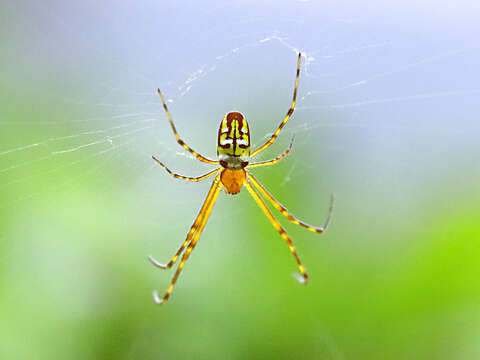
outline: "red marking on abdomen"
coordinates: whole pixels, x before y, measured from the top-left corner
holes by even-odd
[[[232,120],[236,120],[240,123],[238,124],[243,124],[243,118],[244,118],[242,114],[238,112],[231,112],[227,114],[227,124],[230,129]]]

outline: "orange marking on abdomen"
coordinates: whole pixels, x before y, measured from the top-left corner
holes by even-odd
[[[224,169],[221,174],[221,181],[225,188],[227,193],[232,194],[236,194],[240,192],[241,188],[246,180],[246,175],[245,170],[241,169],[235,170],[228,169]]]

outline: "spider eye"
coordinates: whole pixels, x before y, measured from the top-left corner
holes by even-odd
[[[227,168],[227,162],[223,160],[221,160],[220,163],[221,166],[225,168]]]

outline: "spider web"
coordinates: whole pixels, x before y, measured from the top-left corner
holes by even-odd
[[[10,30],[6,47],[14,54],[5,63],[22,58],[27,71],[7,74],[14,91],[28,101],[40,95],[47,105],[61,105],[67,114],[52,114],[48,109],[41,118],[26,117],[18,119],[5,114],[0,121],[4,134],[17,134],[0,148],[1,192],[14,192],[1,206],[9,207],[22,200],[37,196],[35,190],[18,191],[19,185],[35,183],[45,177],[77,166],[85,177],[82,166],[88,166],[87,172],[98,172],[105,162],[121,160],[122,165],[137,170],[139,176],[158,177],[150,173],[155,166],[150,160],[151,154],[159,154],[171,167],[196,171],[202,167],[188,162],[179,162],[180,158],[194,159],[191,155],[176,146],[154,90],[160,86],[167,96],[181,135],[196,149],[214,157],[215,132],[222,114],[234,107],[251,114],[255,145],[261,144],[278,123],[290,103],[295,54],[300,50],[304,53],[299,98],[295,115],[283,136],[283,147],[294,132],[300,145],[316,142],[316,129],[328,127],[398,127],[398,119],[377,119],[369,115],[368,122],[361,119],[382,105],[392,108],[408,106],[423,111],[435,101],[475,99],[480,91],[474,77],[458,76],[455,84],[444,71],[450,64],[471,63],[479,48],[472,42],[445,41],[441,36],[409,43],[391,33],[380,34],[374,29],[370,29],[350,10],[341,17],[335,7],[321,17],[320,25],[310,17],[284,16],[274,23],[264,16],[250,17],[244,12],[235,13],[236,5],[217,7],[202,12],[198,23],[204,26],[196,39],[200,43],[214,37],[218,42],[210,48],[199,50],[200,45],[189,46],[190,27],[172,37],[167,26],[149,34],[150,24],[145,22],[137,31],[147,36],[136,42],[128,54],[120,57],[117,41],[105,48],[105,40],[117,32],[134,40],[131,27],[122,30],[119,23],[113,22],[114,30],[100,29],[101,34],[95,39],[92,31],[76,33],[76,22],[89,7],[68,8],[57,4],[40,8],[31,3],[29,8],[10,8],[16,18],[7,22]],[[73,171],[62,181],[51,186],[68,189],[82,184]],[[100,5],[96,13],[87,20],[97,28],[106,15]],[[318,5],[299,2],[289,5],[303,15]],[[289,180],[300,159],[292,157],[282,184]],[[144,20],[153,20],[144,9],[134,8],[134,14]],[[230,15],[227,21],[213,25],[208,20],[224,14]],[[430,115],[421,125],[438,128],[436,117]],[[239,75],[249,77],[247,86],[238,87]],[[86,73],[91,78],[78,89],[77,83]],[[30,129],[31,141],[17,135]],[[432,80],[433,73],[443,73],[446,79]],[[30,21],[30,9],[38,14],[38,21]],[[24,88],[27,76],[33,78],[28,89]],[[350,37],[358,29],[363,30],[361,37]],[[95,70],[88,69],[89,62],[98,64]],[[33,36],[27,41],[20,37],[25,33]],[[68,114],[71,106],[80,114]],[[160,44],[152,46],[157,38],[163,39]],[[203,90],[208,88],[209,96],[203,96]],[[225,97],[240,98],[239,103]],[[325,144],[333,150],[339,145]],[[35,55],[37,61],[26,61]],[[184,41],[170,48],[179,39]],[[269,78],[260,75],[268,71]],[[200,130],[201,136],[191,136]],[[19,34],[20,27],[28,30]],[[387,83],[397,82],[395,88]]]
[[[328,193],[336,193],[339,206],[360,212],[372,186],[389,198],[369,210],[371,215],[380,213],[395,200],[401,224],[408,226],[409,213],[419,196],[433,199],[447,188],[459,201],[479,193],[461,194],[460,187],[472,188],[480,173],[478,135],[479,60],[477,6],[464,1],[453,8],[437,5],[434,17],[425,16],[431,9],[429,3],[400,2],[389,9],[379,2],[344,4],[336,2],[286,1],[259,4],[230,2],[219,5],[214,2],[182,7],[175,3],[146,2],[141,5],[87,2],[73,5],[61,2],[7,4],[3,16],[2,63],[4,81],[0,88],[2,103],[0,122],[0,210],[11,223],[0,231],[0,239],[5,243],[25,221],[25,217],[34,216],[48,203],[50,207],[69,198],[76,207],[83,194],[97,192],[104,201],[115,201],[126,218],[132,212],[121,207],[133,206],[139,214],[135,219],[146,232],[159,227],[159,219],[179,234],[196,213],[210,183],[184,184],[172,179],[150,159],[153,154],[174,171],[189,176],[197,176],[211,170],[177,145],[155,90],[161,87],[181,137],[199,153],[214,159],[218,125],[225,113],[235,110],[243,112],[249,121],[254,147],[262,144],[274,131],[290,106],[298,50],[304,53],[296,112],[275,144],[260,159],[271,159],[286,148],[295,133],[294,151],[275,169],[259,170],[259,178],[285,198],[294,199],[293,193],[303,186],[317,190],[324,203],[318,204],[305,193],[297,196],[317,213],[328,207]],[[214,212],[217,225],[239,218],[253,210],[254,205]],[[3,263],[27,250],[28,242],[8,249],[0,257]],[[139,254],[149,253],[159,239],[152,235],[138,249]],[[214,243],[222,234],[211,233]],[[173,242],[161,248],[171,249]]]

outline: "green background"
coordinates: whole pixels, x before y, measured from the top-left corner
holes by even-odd
[[[478,30],[478,5],[467,1],[452,9],[445,3],[330,3],[288,2],[179,4],[166,2],[65,4],[61,2],[6,4],[2,12],[0,110],[0,359],[15,359],[477,359],[480,354],[480,260],[480,189],[478,98],[478,46],[473,41]],[[146,260],[149,253],[165,263],[185,238],[211,183],[186,183],[172,178],[149,158],[154,154],[175,171],[194,177],[212,168],[193,159],[176,144],[154,89],[162,87],[181,136],[197,151],[214,158],[217,128],[226,111],[240,110],[248,117],[254,145],[260,145],[279,123],[290,104],[297,48],[305,52],[309,61],[302,68],[298,108],[277,142],[260,158],[265,161],[284,151],[294,133],[296,138],[292,153],[277,166],[252,170],[259,180],[296,216],[312,224],[323,224],[331,192],[337,197],[332,221],[326,234],[317,235],[295,226],[274,212],[290,234],[312,281],[304,287],[291,278],[297,267],[286,245],[244,189],[237,197],[221,194],[208,224],[168,303],[158,308],[151,299],[152,289],[164,293],[175,270],[159,271]]]

